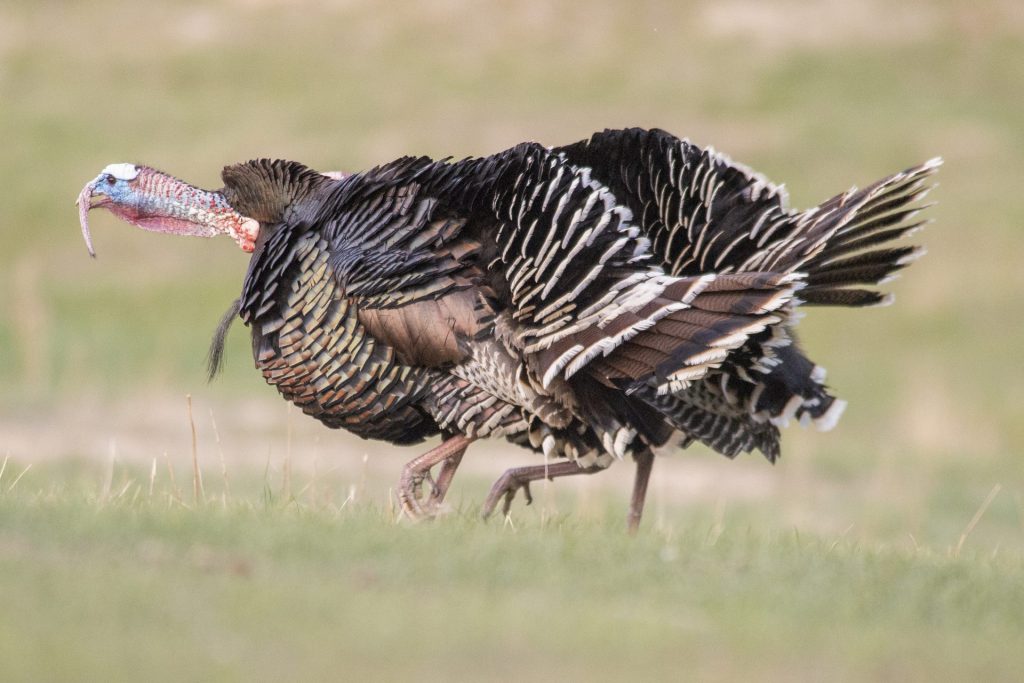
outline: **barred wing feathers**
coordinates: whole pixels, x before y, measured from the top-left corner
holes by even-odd
[[[709,149],[703,149],[662,131],[634,129],[596,133],[591,139],[554,150],[570,162],[587,168],[632,210],[644,234],[651,240],[654,257],[674,276],[759,271],[807,274],[797,303],[854,306],[885,304],[891,297],[865,287],[882,284],[924,252],[920,247],[887,245],[917,230],[923,222],[916,219],[930,179],[942,162],[936,159],[881,180],[861,190],[851,189],[806,212],[789,209],[783,187]],[[773,460],[778,454],[778,427],[793,419],[825,429],[834,425],[846,404],[830,395],[824,385],[824,370],[807,359],[797,345],[792,330],[794,305],[789,305],[781,313],[784,323],[752,336],[722,364],[689,389],[678,393],[675,402],[661,396],[657,406],[682,431],[727,455],[757,447]],[[741,439],[727,440],[717,434],[745,434]]]
[[[536,144],[513,149],[513,162],[504,166],[495,183],[492,208],[497,225],[494,254],[487,268],[502,271],[517,332],[516,345],[535,359],[544,386],[570,378],[585,368],[607,384],[630,390],[646,382],[665,391],[678,389],[721,362],[730,350],[779,319],[768,315],[789,300],[800,281],[797,274],[757,273],[722,277],[711,275],[680,277],[669,275],[651,261],[650,242],[633,222],[633,211],[619,203],[609,188],[593,179],[588,169],[573,166]]]

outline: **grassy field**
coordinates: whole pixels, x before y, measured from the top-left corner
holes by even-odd
[[[1018,680],[1024,675],[1024,363],[1024,327],[1017,318],[1024,286],[1024,195],[1019,191],[1024,153],[1024,10],[1013,0],[794,2],[522,2],[503,10],[457,0],[408,8],[356,0],[42,3],[14,0],[0,6],[0,447],[0,680],[339,678],[621,678],[633,671],[650,678]],[[800,324],[805,345],[851,408],[829,435],[788,429],[777,467],[749,457],[730,462],[699,448],[658,459],[647,525],[635,540],[620,533],[632,468],[544,488],[533,508],[515,507],[510,525],[475,519],[487,486],[506,466],[536,462],[500,443],[474,445],[452,490],[455,512],[436,524],[414,527],[395,522],[387,500],[400,466],[420,449],[394,449],[330,432],[286,407],[253,371],[244,329],[230,336],[224,377],[206,385],[203,360],[211,331],[242,281],[246,259],[228,240],[177,240],[129,229],[104,215],[92,219],[98,260],[86,258],[72,202],[82,186],[110,161],[145,162],[211,188],[224,164],[258,156],[292,157],[318,168],[358,170],[405,154],[482,155],[530,138],[555,145],[625,125],[659,126],[716,148],[788,185],[794,206],[806,206],[938,154],[946,158],[924,242],[930,254],[893,285],[895,307],[861,312],[815,310]],[[192,394],[198,453],[209,501],[193,501],[187,394]]]
[[[396,523],[392,509],[350,496],[339,503],[285,495],[276,485],[199,503],[169,483],[164,472],[153,485],[147,474],[118,472],[111,487],[97,487],[80,471],[65,484],[34,492],[24,479],[0,498],[0,583],[5,608],[0,623],[0,646],[5,680],[365,680],[369,679],[502,680],[736,679],[821,680],[1014,680],[1024,675],[1019,648],[1024,630],[1024,571],[1017,555],[958,546],[943,550],[867,543],[777,527],[752,510],[717,517],[707,512],[673,510],[636,539],[622,533],[621,509],[594,505],[582,516],[574,500],[563,501],[572,512],[526,516],[515,523],[479,523],[472,505],[428,526]],[[316,482],[322,488],[339,488],[328,476]]]

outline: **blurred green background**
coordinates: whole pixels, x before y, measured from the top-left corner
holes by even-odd
[[[730,462],[698,447],[657,462],[650,523],[684,510],[718,510],[788,529],[898,547],[951,548],[990,493],[996,492],[967,542],[980,553],[1024,553],[1024,326],[1021,322],[1024,234],[1024,5],[1015,0],[885,2],[881,0],[669,2],[372,3],[358,0],[88,3],[7,1],[0,11],[0,452],[31,472],[25,480],[40,489],[72,464],[117,462],[147,468],[155,457],[185,464],[191,449],[184,394],[193,395],[200,454],[212,469],[220,453],[234,473],[335,470],[341,486],[369,472],[371,500],[382,501],[400,466],[420,449],[394,449],[331,432],[287,407],[255,372],[242,326],[229,339],[226,373],[212,385],[204,380],[204,355],[215,324],[240,287],[247,259],[229,240],[176,239],[129,229],[104,213],[92,215],[96,262],[85,255],[73,200],[107,162],[145,162],[202,186],[217,187],[222,165],[259,156],[290,157],[322,170],[358,170],[407,154],[456,157],[487,154],[526,140],[563,145],[606,127],[658,126],[724,152],[788,187],[793,207],[805,207],[933,156],[945,157],[928,229],[915,237],[930,253],[890,286],[898,298],[891,308],[862,311],[811,310],[800,326],[805,345],[850,407],[837,429],[827,434],[787,429],[781,462],[773,469],[755,456]],[[503,467],[534,461],[502,444],[476,444],[451,495],[471,510]],[[599,478],[553,487],[578,495],[558,510],[569,513],[607,499],[624,508],[632,467],[620,467]]]

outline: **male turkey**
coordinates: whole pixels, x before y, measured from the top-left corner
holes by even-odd
[[[792,418],[828,429],[844,406],[823,386],[824,372],[798,348],[792,330],[798,304],[862,306],[887,302],[887,298],[862,286],[879,284],[920,254],[919,248],[884,246],[921,225],[912,221],[938,159],[889,177],[859,191],[853,189],[805,212],[787,209],[782,189],[724,157],[658,130],[631,129],[599,133],[585,141],[553,150],[528,142],[495,155],[453,162],[406,157],[356,175],[320,174],[296,162],[261,159],[224,168],[224,189],[206,192],[144,165],[113,164],[85,186],[77,203],[89,252],[88,209],[100,206],[147,230],[202,236],[230,234],[251,257],[241,294],[218,329],[212,355],[215,367],[227,327],[237,314],[251,329],[255,364],[282,395],[328,426],[397,444],[413,444],[440,433],[444,442],[405,466],[398,489],[402,509],[414,519],[437,511],[469,442],[481,437],[503,437],[560,461],[510,470],[495,484],[483,508],[486,516],[503,497],[506,512],[515,492],[537,479],[596,472],[629,455],[638,463],[629,517],[631,530],[639,524],[655,447],[699,441],[728,456],[758,448],[773,462],[779,455],[779,427]]]

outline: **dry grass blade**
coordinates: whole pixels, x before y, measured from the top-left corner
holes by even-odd
[[[117,493],[113,494],[111,499],[115,501],[123,499],[129,490],[136,486],[136,482],[132,479],[128,479]]]
[[[110,443],[110,449],[108,463],[102,488],[100,494],[100,501],[105,501],[109,499],[112,487],[114,466],[117,452],[116,441],[112,439]]]
[[[1002,488],[1001,484],[997,483],[992,489],[988,495],[974,515],[961,535],[953,553],[953,557],[959,557],[961,551],[967,539]]]
[[[171,497],[179,503],[183,503],[180,490],[177,486],[172,465],[167,452],[165,450],[164,456],[168,471],[171,487],[171,491],[170,493]]]
[[[203,487],[202,475],[199,466],[197,448],[197,433],[192,411],[192,398],[189,393],[186,396],[188,418],[191,431],[191,449],[193,473],[193,491],[195,503],[205,502],[205,493]]]
[[[354,491],[350,491],[350,495],[353,499],[364,500],[366,495],[367,478],[368,472],[369,454],[364,452],[362,456],[362,463],[358,485]]]
[[[25,467],[25,468],[14,480],[8,488],[7,491],[9,494],[13,490],[25,475],[32,467],[32,462]],[[4,463],[6,466],[6,458]]]
[[[293,498],[291,487],[292,440],[293,424],[293,419],[292,404],[288,403],[286,407],[286,441],[285,458],[282,469],[282,496],[286,502],[291,502]]]
[[[230,496],[230,488],[229,484],[225,458],[217,425],[212,409],[211,408],[210,413],[211,423],[218,451],[221,467],[223,487],[222,494],[222,503],[226,508],[228,499]]]
[[[396,495],[393,487],[389,487],[387,496],[389,523],[394,524],[398,524],[403,516],[400,511],[400,507],[397,503],[395,496]]]

